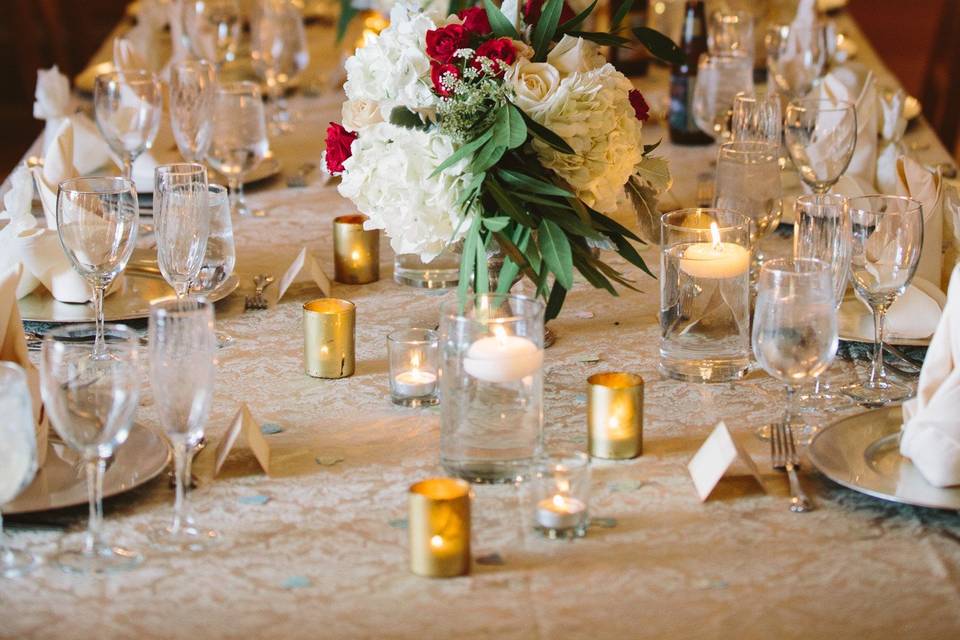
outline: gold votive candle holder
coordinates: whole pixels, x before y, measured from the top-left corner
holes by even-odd
[[[415,574],[427,577],[451,577],[467,575],[470,569],[471,487],[465,480],[441,477],[424,480],[411,486],[409,490],[409,508],[408,527],[410,551],[410,569]]]
[[[644,380],[641,376],[622,372],[598,373],[588,378],[587,408],[588,418],[588,451],[592,457],[607,459],[631,459],[642,454]]]
[[[346,284],[363,284],[375,282],[379,279],[379,252],[380,234],[379,230],[364,230],[363,223],[369,218],[360,214],[338,216],[334,220],[334,255],[335,281]]]
[[[322,298],[306,302],[303,307],[305,372],[312,377],[329,378],[343,378],[353,375],[355,368],[355,305],[349,301],[332,298]]]

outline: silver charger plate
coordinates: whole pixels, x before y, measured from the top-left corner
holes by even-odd
[[[902,422],[901,407],[895,406],[873,410],[842,419],[830,425],[815,436],[808,449],[808,455],[812,464],[831,480],[845,487],[877,498],[915,506],[955,510],[960,509],[960,488],[939,488],[928,483],[910,461],[899,453],[899,438]]]
[[[83,463],[78,454],[57,440],[49,444],[46,462],[33,481],[15,500],[2,506],[3,515],[35,512],[87,504],[86,476]],[[151,480],[163,471],[170,461],[171,454],[165,440],[148,428],[138,424],[134,424],[125,443],[118,448],[104,475],[104,497],[108,498],[133,489]]]
[[[111,322],[140,319],[149,317],[151,303],[175,296],[173,289],[158,275],[134,273],[125,273],[118,282],[116,290],[104,299],[104,313],[106,322]],[[92,304],[75,304],[59,302],[42,286],[33,292],[18,301],[21,317],[25,321],[64,323],[83,322],[91,322],[95,321]],[[239,277],[232,275],[216,288],[203,294],[213,303],[225,298],[239,287]]]

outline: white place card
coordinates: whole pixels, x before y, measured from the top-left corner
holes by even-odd
[[[741,462],[763,489],[764,485],[755,463],[743,447],[739,444],[723,421],[720,421],[688,464],[688,469],[701,501],[706,501],[720,480],[737,461]]]
[[[253,417],[247,405],[243,402],[226,433],[217,446],[213,473],[214,477],[220,472],[230,452],[242,434],[247,447],[251,449],[260,466],[265,473],[269,474],[270,454],[270,446],[261,431],[260,425]]]
[[[303,273],[317,285],[324,297],[329,297],[331,290],[331,281],[309,250],[304,247],[280,280],[277,289],[277,303],[281,300],[292,283]]]

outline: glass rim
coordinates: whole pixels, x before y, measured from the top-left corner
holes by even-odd
[[[752,68],[753,62],[753,56],[749,55],[746,51],[734,50],[726,50],[719,52],[709,52],[701,54],[697,61],[698,67],[710,62],[722,60],[726,62],[731,61],[735,61],[739,64],[744,64],[749,63]]]
[[[356,308],[355,303],[344,299],[336,298],[318,298],[307,302],[303,304],[303,312],[321,315],[337,315],[343,313],[348,313],[355,312]]]
[[[166,317],[174,317],[208,310],[213,313],[214,304],[204,295],[189,296],[189,301],[190,307],[185,307],[182,301],[174,297],[165,298],[157,300],[150,305],[150,316],[155,314]]]
[[[849,211],[852,213],[861,213],[878,216],[895,215],[916,214],[922,216],[923,210],[922,202],[916,199],[906,196],[879,194],[865,194],[867,195],[858,196],[847,199]],[[879,201],[909,203],[907,207],[903,210],[897,211],[877,211],[870,208],[866,208],[855,206],[856,201]]]
[[[131,69],[117,69],[98,74],[95,78],[95,85],[100,83],[121,80],[125,81],[129,84],[136,83],[152,83],[159,86],[160,82],[158,74],[152,71],[145,69],[129,68]]]
[[[718,150],[718,158],[723,155],[740,158],[738,157],[756,156],[763,155],[776,157],[778,153],[779,149],[778,145],[768,141],[756,140],[741,140],[737,141],[728,141],[721,144]]]
[[[790,100],[787,106],[787,110],[798,110],[800,109],[805,110],[814,105],[820,106],[819,111],[827,113],[834,112],[844,112],[852,110],[855,112],[856,107],[854,103],[846,100],[832,100],[827,98],[815,97],[805,97]],[[821,106],[826,104],[826,109]]]
[[[490,292],[486,293],[471,293],[466,295],[464,299],[464,309],[468,308],[468,304],[472,301],[474,308],[478,300],[485,298],[500,298],[504,301],[508,300],[518,302],[525,305],[530,304],[540,312],[544,312],[546,307],[542,300],[522,294]],[[460,311],[460,297],[454,297],[441,303],[440,312],[441,317],[461,321],[480,322],[475,318],[467,318]],[[515,315],[495,318],[483,324],[488,324],[493,321],[501,322],[520,319],[522,315]]]
[[[805,258],[784,257],[780,258],[774,258],[764,261],[761,267],[760,275],[767,274],[784,274],[790,276],[801,276],[824,273],[831,274],[831,269],[830,264],[823,260],[815,258]],[[805,267],[800,270],[796,267]]]
[[[92,195],[115,194],[121,194],[135,189],[135,184],[132,179],[121,176],[98,176],[80,176],[65,179],[58,184],[58,192],[66,192],[76,194]],[[93,186],[97,184],[122,185],[122,187],[99,189]],[[83,188],[79,186],[83,184],[90,184],[90,187]]]
[[[703,214],[722,213],[732,216],[740,220],[737,224],[733,225],[726,223],[722,226],[718,222],[718,232],[731,231],[744,228],[748,231],[752,222],[748,216],[732,209],[717,207],[690,207],[678,209],[662,214],[660,218],[661,228],[666,228],[686,232],[710,232],[709,228],[686,227],[681,224],[676,224],[668,222],[668,218],[676,217],[682,214],[684,217],[691,214]]]
[[[819,194],[811,193],[797,196],[795,200],[795,209],[801,205],[819,208],[842,206],[849,204],[849,198],[841,194],[831,193]]]
[[[168,176],[171,175],[186,175],[207,174],[207,169],[203,164],[194,162],[177,162],[157,165],[154,170],[155,177],[162,175]]]
[[[546,448],[535,457],[535,464],[540,470],[548,469],[552,472],[577,472],[589,469],[591,460],[590,455],[586,452],[569,445],[561,445],[556,447]]]
[[[432,329],[413,327],[412,328],[400,329],[392,331],[387,335],[388,342],[395,344],[417,345],[428,344],[439,344],[439,333]],[[422,338],[401,337],[404,335],[411,335],[418,334],[425,336]]]
[[[751,93],[744,91],[737,92],[734,97],[734,104],[738,101],[745,102],[752,102],[756,103],[765,102],[772,102],[776,100],[779,106],[779,95],[769,90],[762,92],[762,93],[755,90]]]
[[[473,492],[471,484],[461,478],[441,477],[430,477],[412,484],[408,489],[408,494],[421,496],[432,502],[442,502],[470,498]]]

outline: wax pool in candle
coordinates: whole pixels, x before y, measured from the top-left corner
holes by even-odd
[[[417,369],[401,372],[394,378],[394,388],[395,392],[401,395],[411,397],[418,397],[431,394],[435,389],[437,380],[437,376],[430,372]]]
[[[470,375],[483,381],[501,383],[518,381],[536,372],[542,366],[543,354],[534,342],[522,336],[507,335],[503,327],[497,326],[493,328],[495,335],[478,339],[469,348],[464,361],[464,369]]]
[[[580,525],[586,508],[583,502],[575,498],[566,497],[558,494],[551,497],[538,501],[536,516],[537,523],[547,529],[569,529]]]
[[[733,243],[721,242],[719,230],[716,223],[712,221],[711,226],[712,243],[696,243],[686,247],[679,262],[680,269],[689,275],[695,277],[709,279],[720,279],[738,276],[748,271],[750,262],[750,253],[746,248]]]

